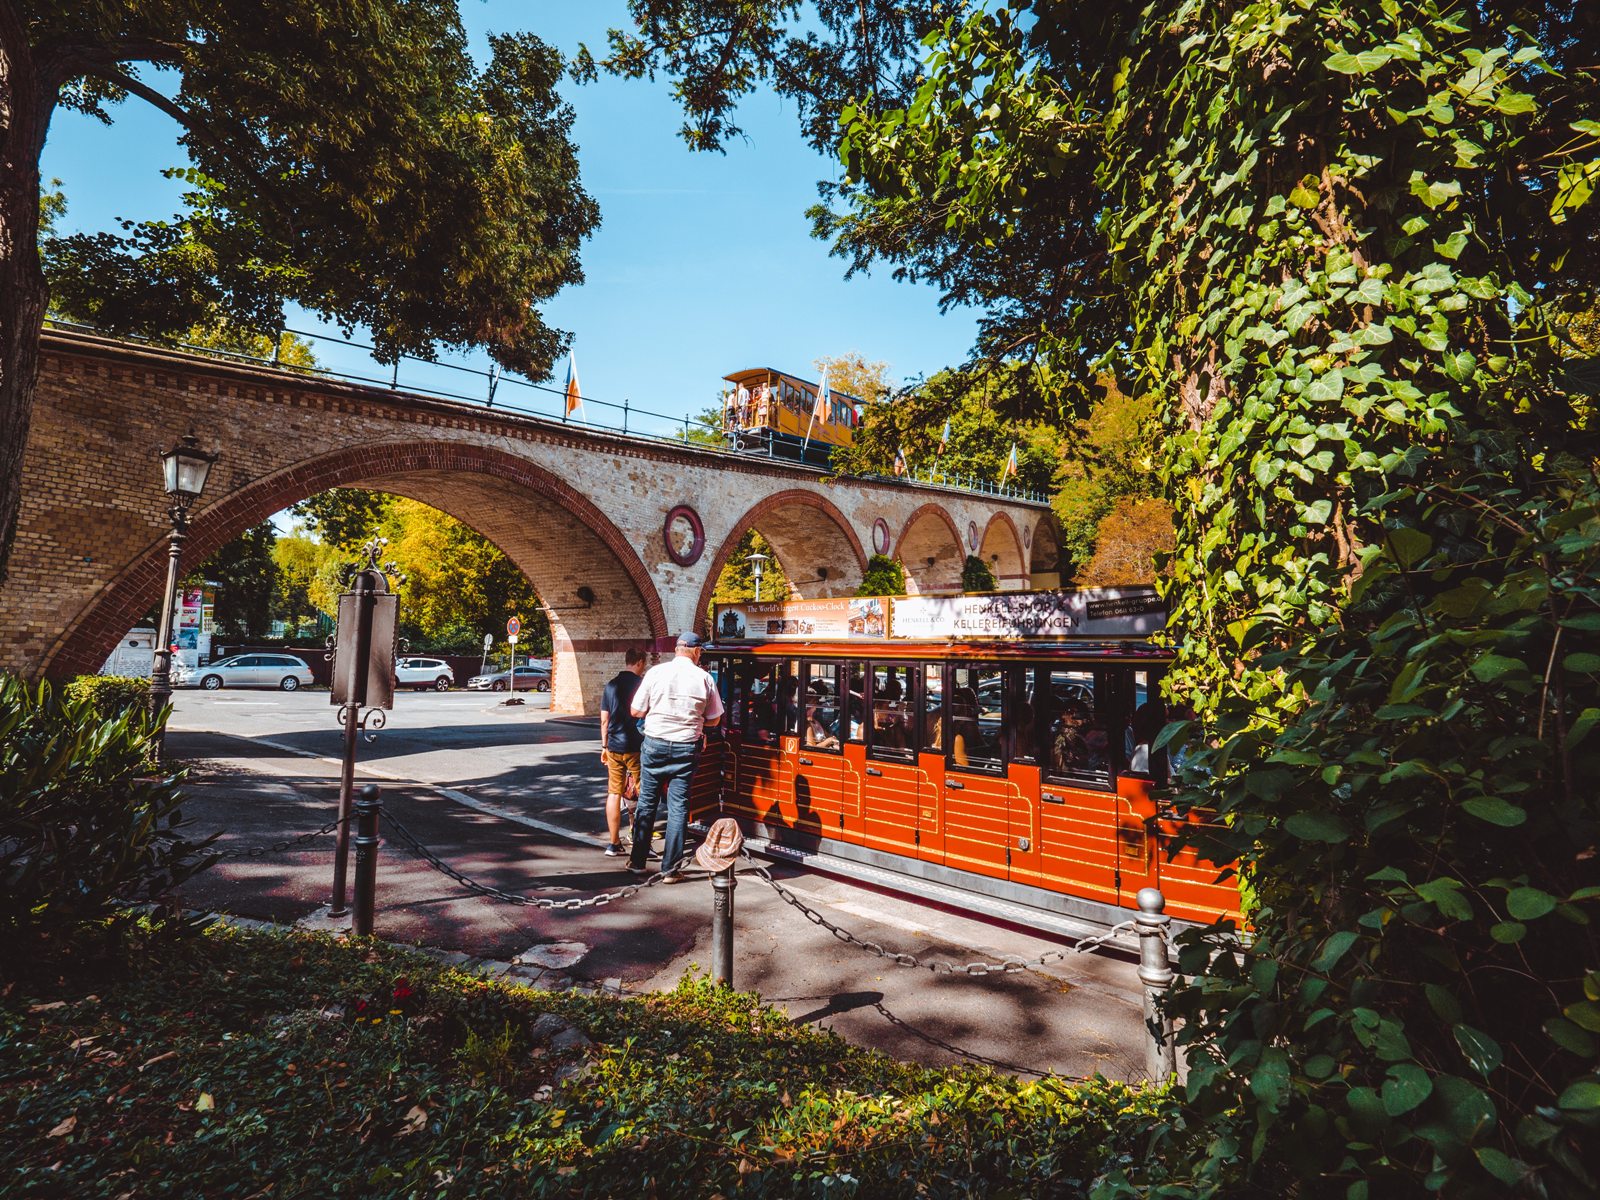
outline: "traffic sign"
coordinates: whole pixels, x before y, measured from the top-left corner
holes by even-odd
[[[522,627],[520,617],[513,616],[507,620],[506,629],[508,637],[514,638],[518,636]]]
[[[493,648],[493,639],[492,634],[485,634],[483,642],[483,648],[486,653]]]

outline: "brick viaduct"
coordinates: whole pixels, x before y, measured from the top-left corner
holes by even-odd
[[[198,564],[234,536],[298,500],[332,487],[360,487],[411,497],[444,511],[489,538],[525,573],[548,608],[555,643],[556,709],[584,712],[629,645],[669,646],[677,630],[701,628],[714,581],[741,536],[753,526],[769,539],[786,573],[808,597],[853,593],[870,552],[882,544],[905,564],[910,587],[924,591],[955,587],[968,549],[990,562],[1005,589],[1056,584],[1058,541],[1047,506],[890,480],[823,477],[813,469],[654,439],[626,436],[397,391],[64,332],[47,330],[24,470],[23,504],[9,580],[0,592],[0,669],[61,678],[97,669],[118,639],[159,601],[164,582],[167,520],[156,455],[192,427],[220,457],[194,514],[184,562]],[[704,535],[697,559],[675,561],[665,533],[667,515],[680,504],[695,510]]]

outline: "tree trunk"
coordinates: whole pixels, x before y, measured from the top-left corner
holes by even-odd
[[[15,538],[21,498],[22,474],[38,367],[39,339],[48,296],[37,249],[40,201],[39,161],[53,100],[40,87],[31,50],[11,0],[0,0],[0,584],[5,581]]]

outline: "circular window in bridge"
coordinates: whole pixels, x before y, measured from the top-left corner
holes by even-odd
[[[885,520],[880,517],[874,521],[872,529],[872,541],[874,552],[880,555],[886,555],[889,549],[890,541],[890,530]]]
[[[705,543],[703,525],[696,511],[688,505],[681,504],[672,508],[667,514],[663,529],[665,548],[673,562],[681,566],[692,566],[703,554]]]
[[[967,535],[969,547],[971,551],[976,552],[979,547],[979,533],[975,521],[969,521],[968,526]]]

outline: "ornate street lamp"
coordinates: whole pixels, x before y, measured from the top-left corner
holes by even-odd
[[[203,491],[209,471],[219,455],[204,453],[192,431],[161,456],[165,490],[171,502],[168,512],[170,522],[168,571],[153,660],[149,701],[152,718],[157,717],[170,701],[171,692],[172,624],[180,571],[181,554],[187,531],[188,509]],[[159,759],[164,747],[164,728],[163,724],[156,732],[156,752]]]
[[[745,560],[751,565],[754,581],[754,600],[759,602],[761,598],[761,586],[764,564],[769,560],[769,556],[756,552],[746,556]]]

